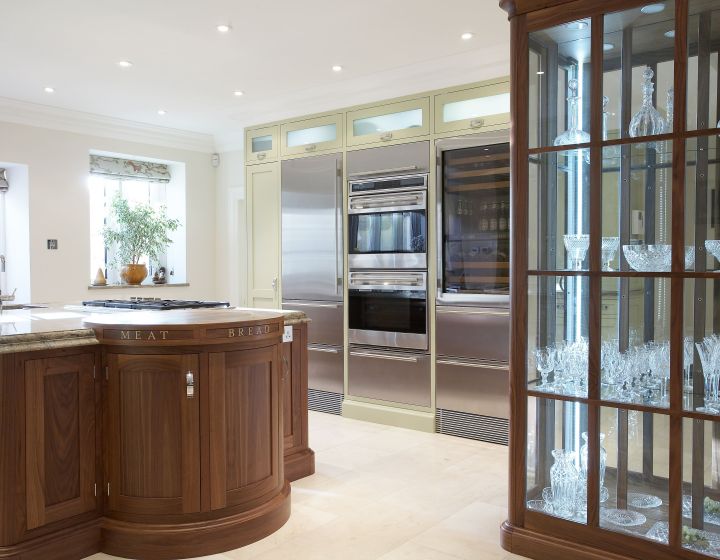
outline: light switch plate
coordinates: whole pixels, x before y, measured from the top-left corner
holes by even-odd
[[[283,342],[292,342],[293,340],[293,327],[291,326],[286,326],[284,327],[283,338]]]

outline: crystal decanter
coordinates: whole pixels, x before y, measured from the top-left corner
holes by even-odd
[[[554,146],[571,145],[585,143],[590,143],[590,135],[586,132],[578,128],[578,113],[579,109],[578,84],[578,79],[570,79],[568,82],[568,95],[567,99],[568,105],[568,129],[554,139]]]
[[[629,128],[629,135],[632,137],[638,137],[662,134],[666,131],[666,122],[654,106],[653,107],[652,98],[654,90],[654,85],[652,80],[654,73],[650,67],[646,67],[643,71],[643,76],[642,93],[643,97],[641,107],[631,120]]]

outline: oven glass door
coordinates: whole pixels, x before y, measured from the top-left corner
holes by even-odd
[[[426,253],[426,212],[424,208],[417,210],[393,211],[349,215],[349,253],[352,255],[394,253]]]
[[[365,344],[399,348],[428,349],[426,291],[395,290],[391,291],[377,290],[361,290],[351,289],[349,293],[349,341],[355,344]]]

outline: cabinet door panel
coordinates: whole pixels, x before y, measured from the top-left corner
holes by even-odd
[[[95,488],[95,386],[93,376],[94,357],[91,353],[72,356],[25,361],[26,390],[27,482],[27,528],[30,529],[96,509]]]
[[[108,471],[110,486],[109,504],[111,509],[133,513],[166,514],[194,512],[200,510],[199,435],[199,399],[186,396],[185,373],[191,371],[198,378],[198,355],[119,355],[109,354],[108,421],[109,450]]]
[[[209,354],[210,408],[213,412],[210,429],[211,509],[251,504],[253,500],[282,485],[282,443],[277,435],[280,421],[280,360],[276,347],[241,352],[213,353]]]
[[[275,163],[247,167],[246,185],[247,191],[248,265],[248,305],[255,307],[275,308],[279,306],[280,252],[280,188],[279,165]]]

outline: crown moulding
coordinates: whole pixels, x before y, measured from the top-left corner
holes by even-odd
[[[0,97],[0,122],[10,123],[114,139],[205,153],[211,153],[216,150],[213,135],[175,129],[79,111],[32,103],[14,99]]]

